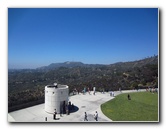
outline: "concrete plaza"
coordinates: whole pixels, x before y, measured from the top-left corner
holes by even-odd
[[[108,92],[103,93],[99,92],[96,92],[96,94],[94,96],[91,91],[91,94],[87,93],[83,95],[82,93],[72,96],[69,97],[69,101],[74,104],[77,108],[78,109],[74,112],[70,113],[70,115],[63,114],[61,117],[58,113],[57,116],[57,120],[54,120],[53,118],[53,114],[46,113],[44,109],[44,104],[42,104],[34,106],[16,111],[8,113],[8,121],[11,122],[85,122],[84,120],[84,114],[86,111],[88,120],[87,122],[96,122],[93,117],[96,111],[98,112],[98,122],[109,122],[113,121],[111,120],[104,115],[101,110],[100,105],[114,98],[115,97],[110,96],[110,93]],[[138,92],[136,91],[130,90],[132,91],[125,91],[119,92],[121,91],[116,91],[114,92],[114,96],[119,95],[117,94],[132,92]],[[144,90],[139,90],[142,91],[146,91]]]

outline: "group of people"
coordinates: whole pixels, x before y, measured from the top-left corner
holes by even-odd
[[[69,115],[75,108],[74,104],[73,103],[72,104],[70,100],[67,105],[65,102],[64,102],[60,110],[60,115],[61,117],[63,113],[64,114]]]
[[[89,87],[86,89],[86,86],[82,91],[83,94],[86,94],[86,92],[90,93],[88,94],[91,95],[91,91]]]
[[[152,87],[154,88],[149,88],[151,87],[147,88],[146,87],[146,91],[150,91],[151,93],[155,93],[156,92],[157,94],[158,90],[159,89]]]
[[[110,91],[110,96],[114,97],[114,91]]]
[[[60,111],[60,115],[61,117],[63,113],[64,114],[69,115],[72,110],[74,110],[74,104],[71,104],[70,100],[69,103],[69,104],[65,106],[63,107],[65,108],[61,108]],[[56,117],[57,113],[56,109],[54,110],[53,119],[56,120]]]
[[[89,94],[90,95],[91,95],[91,91],[89,87],[87,89],[86,87],[82,90],[82,94],[85,95],[87,91]],[[75,95],[80,93],[79,89],[74,88],[72,92],[74,96]],[[94,90],[93,95],[95,95],[95,91]]]
[[[94,115],[95,122],[96,121],[98,121],[98,112],[96,111]],[[84,121],[88,121],[88,117],[86,112],[85,111],[84,120]]]
[[[96,111],[94,115],[94,120],[97,121],[98,121],[98,112]],[[57,120],[56,116],[57,114],[56,108],[54,111],[53,118],[55,120]],[[88,117],[86,112],[85,111],[84,121],[88,121]],[[47,121],[47,120],[46,119],[46,121]]]

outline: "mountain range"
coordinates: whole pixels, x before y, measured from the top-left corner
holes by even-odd
[[[101,66],[105,67],[103,66],[110,67],[118,67],[129,68],[140,67],[144,66],[148,64],[157,64],[158,62],[158,56],[152,56],[154,57],[149,57],[141,60],[133,61],[123,62],[119,62],[112,64],[107,65],[103,64],[85,64],[81,62],[67,61],[63,63],[51,63],[50,65],[37,68],[37,70],[51,70],[56,69],[62,67],[70,68],[79,67],[103,67]]]
[[[62,67],[70,68],[79,67],[89,67],[93,66],[94,67],[100,66],[104,66],[106,65],[98,64],[85,64],[81,62],[65,61],[67,62],[61,63],[51,63],[50,65],[37,68],[39,70],[49,70],[56,69]]]

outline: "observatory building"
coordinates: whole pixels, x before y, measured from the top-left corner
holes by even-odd
[[[68,102],[68,96],[69,90],[67,85],[62,85],[55,83],[53,85],[49,85],[45,86],[45,111],[49,113],[54,113],[54,112],[56,108],[56,112],[59,113],[61,112]]]

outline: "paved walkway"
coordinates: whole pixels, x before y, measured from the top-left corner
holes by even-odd
[[[104,93],[97,92],[95,95],[87,93],[84,95],[82,94],[76,95],[69,97],[69,101],[79,108],[78,109],[76,112],[70,113],[70,115],[67,115],[65,114],[61,116],[58,114],[57,116],[57,120],[53,120],[53,115],[51,114],[46,113],[44,110],[44,104],[42,104],[19,110],[18,111],[10,112],[8,115],[8,121],[12,122],[84,122],[84,112],[87,112],[88,117],[88,121],[86,122],[96,122],[93,117],[96,110],[98,113],[98,121],[101,122],[110,122],[112,121],[103,114],[100,108],[100,105],[114,98],[115,97],[110,96],[110,93]],[[115,96],[122,93],[135,92],[137,91],[127,90],[129,91],[123,91],[121,92],[117,91],[115,92]],[[46,120],[47,117],[47,121]]]

